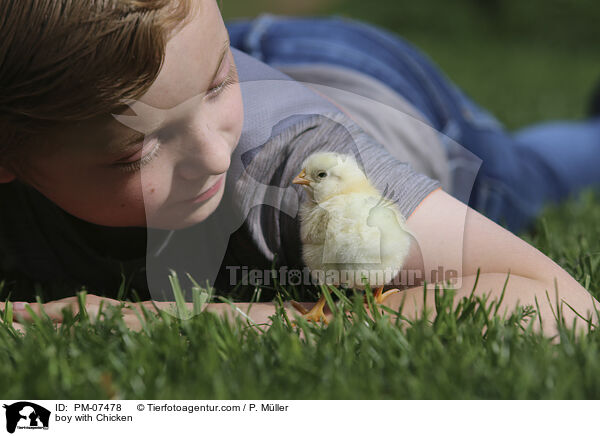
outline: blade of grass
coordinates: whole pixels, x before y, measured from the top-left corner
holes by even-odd
[[[89,321],[89,316],[87,311],[86,304],[87,291],[84,290],[77,293],[77,297],[79,308],[79,313],[80,319],[85,319],[83,320]]]
[[[170,269],[169,280],[174,294],[176,306],[176,316],[181,319],[189,319],[191,315],[190,311],[187,309],[185,300],[176,271]]]
[[[507,275],[507,277],[504,283],[500,298],[499,299],[496,305],[496,308],[494,312],[494,316],[496,316],[500,306],[504,298],[507,286],[510,276],[510,269]]]
[[[10,326],[12,326],[13,320],[13,311],[12,302],[10,301],[6,301],[5,306],[5,310],[3,315],[3,319],[4,323]]]
[[[333,316],[336,317],[338,313],[337,307],[336,306],[333,301],[333,300],[329,291],[329,285],[321,285],[322,295],[324,296],[325,300],[331,311]],[[333,285],[330,286],[333,287]]]

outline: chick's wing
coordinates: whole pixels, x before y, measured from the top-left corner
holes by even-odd
[[[380,233],[378,229],[367,224],[370,209],[377,201],[375,197],[362,194],[338,195],[327,202],[322,202],[321,207],[328,212],[328,220],[326,228],[323,251],[323,263],[330,264],[347,264],[380,263]]]

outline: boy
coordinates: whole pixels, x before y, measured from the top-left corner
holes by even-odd
[[[114,297],[121,266],[129,275],[137,272],[136,289],[148,288],[144,299],[161,297],[152,290],[164,290],[165,271],[174,257],[159,261],[175,239],[186,249],[170,251],[186,267],[190,261],[212,275],[214,265],[265,267],[279,255],[284,265],[300,265],[297,223],[293,218],[293,197],[292,176],[304,156],[322,148],[358,152],[374,182],[403,192],[398,201],[417,243],[404,268],[421,271],[428,281],[438,269],[458,271],[462,280],[457,297],[470,294],[478,267],[482,269],[477,291],[500,296],[508,270],[511,274],[502,306],[512,309],[518,300],[523,305],[545,300],[545,289],[553,290],[556,278],[560,296],[583,315],[592,309],[592,296],[561,268],[531,246],[444,192],[438,183],[398,161],[328,101],[296,92],[293,82],[286,82],[282,96],[268,95],[270,82],[287,81],[279,74],[229,47],[229,36],[215,1],[111,1],[100,4],[47,0],[41,3],[1,3],[2,25],[0,118],[2,125],[0,179],[2,267],[6,274],[48,282],[70,282],[72,294],[77,283],[85,283],[94,292]],[[65,289],[48,291],[44,310],[59,323],[62,307],[76,307],[76,297],[65,296]],[[394,309],[406,294],[405,312],[410,315],[421,300],[422,287],[413,287],[387,300]],[[249,315],[257,322],[265,322],[275,309],[272,303],[254,304]],[[114,299],[89,295],[88,310],[93,316],[101,301],[116,303]],[[251,90],[243,99],[235,64]],[[541,316],[547,326],[552,322],[551,306],[543,304]],[[136,329],[135,308],[125,312],[126,321]],[[22,304],[15,303],[15,317],[28,318]],[[229,305],[211,304],[208,310],[229,311]],[[283,117],[279,113],[300,102],[299,116],[293,109]],[[132,271],[145,256],[146,270]],[[42,37],[27,30],[37,22]],[[269,115],[276,117],[264,126],[256,124]],[[32,296],[16,293],[11,298],[24,301]],[[567,322],[576,316],[566,311]],[[66,252],[66,246],[80,251]]]

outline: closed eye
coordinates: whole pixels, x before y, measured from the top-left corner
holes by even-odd
[[[152,161],[158,154],[160,150],[160,142],[156,139],[152,139],[145,142],[152,145],[151,151],[147,153],[141,158],[135,161],[130,162],[117,163],[113,165],[120,171],[127,173],[133,173],[138,171],[144,166]]]
[[[222,94],[223,94],[226,89],[238,81],[236,71],[234,65],[230,69],[229,73],[223,82],[217,86],[212,88],[208,91],[206,95],[206,99],[210,101],[214,100]]]

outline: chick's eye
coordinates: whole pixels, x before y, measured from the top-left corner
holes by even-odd
[[[327,173],[323,171],[317,174],[318,178],[322,179],[326,177],[327,177]]]

